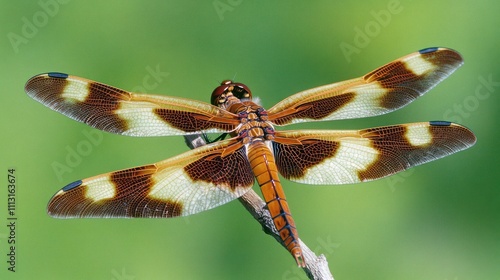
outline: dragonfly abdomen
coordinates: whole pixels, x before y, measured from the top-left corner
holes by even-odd
[[[295,224],[290,212],[282,186],[279,180],[278,173],[273,154],[263,141],[255,141],[248,146],[248,155],[252,169],[260,187],[268,209],[272,217],[275,226],[283,242],[292,255],[296,260],[298,265],[302,267],[305,265],[301,249],[298,240],[298,235]]]

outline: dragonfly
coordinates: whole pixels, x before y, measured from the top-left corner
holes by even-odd
[[[225,79],[211,94],[211,104],[186,98],[135,93],[83,78],[62,73],[54,72],[37,75],[28,80],[24,89],[29,96],[48,107],[71,118],[101,130],[122,135],[144,137],[217,133],[225,136],[208,144],[156,163],[102,174],[70,183],[57,192],[48,203],[47,214],[57,218],[168,218],[191,215],[225,204],[242,196],[257,182],[282,242],[301,268],[306,265],[299,241],[299,235],[284,192],[281,178],[300,183],[315,185],[351,184],[379,179],[469,148],[477,141],[472,131],[461,125],[445,121],[418,122],[357,130],[278,130],[274,128],[296,123],[369,117],[384,114],[401,108],[420,97],[464,64],[461,55],[452,49],[432,47],[420,50],[395,60],[372,71],[362,77],[317,87],[291,95],[267,110],[252,100],[252,93],[245,84]]]

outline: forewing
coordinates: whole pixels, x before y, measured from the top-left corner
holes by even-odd
[[[104,174],[71,183],[55,194],[48,204],[48,212],[51,216],[61,218],[112,217],[135,218],[165,218],[190,215],[216,207],[239,197],[252,188],[254,179],[252,171],[246,155],[245,147],[234,139],[229,139],[195,149],[180,155],[155,164],[147,165]]]
[[[273,145],[274,154],[279,172],[286,178],[290,180],[308,184],[347,184],[368,181],[388,176],[415,166],[447,156],[470,147],[475,143],[476,139],[473,133],[465,127],[450,122],[426,122],[380,127],[354,131],[282,131],[276,132],[276,139]]]
[[[368,117],[391,112],[408,104],[428,91],[456,70],[463,62],[462,58],[459,53],[453,50],[444,48],[428,48],[408,55],[385,65],[359,78],[323,86],[300,92],[285,99],[268,110],[269,120],[278,125],[311,121],[320,121]]]
[[[202,132],[223,132],[232,131],[239,123],[237,116],[224,110],[203,102],[188,99],[155,95],[139,94],[133,93],[107,85],[82,78],[59,73],[48,73],[32,77],[26,84],[25,89],[28,95],[46,106],[71,118],[102,130],[114,133],[133,136],[153,136],[182,135]]]

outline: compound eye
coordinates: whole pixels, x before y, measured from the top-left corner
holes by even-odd
[[[212,93],[211,100],[211,104],[217,106],[221,103],[224,103],[226,97],[226,93],[230,86],[231,82],[232,81],[226,80],[222,82],[221,85],[214,89],[214,90]]]
[[[230,80],[224,80],[221,85],[214,89],[212,93],[211,100],[212,105],[218,106],[226,101],[226,93],[231,92],[233,96],[239,99],[245,98],[249,99],[252,97],[251,92],[247,86],[241,83],[235,83]]]
[[[232,91],[235,96],[240,99],[245,98],[251,98],[252,96],[250,89],[244,84],[240,83],[232,83],[233,88],[234,87],[233,91]]]

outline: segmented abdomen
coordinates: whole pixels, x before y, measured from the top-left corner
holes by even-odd
[[[302,251],[298,242],[298,234],[292,217],[280,182],[278,177],[278,173],[273,154],[263,141],[257,141],[250,144],[248,148],[248,155],[252,169],[260,187],[265,201],[274,223],[285,245],[296,260],[299,266],[304,266]]]

